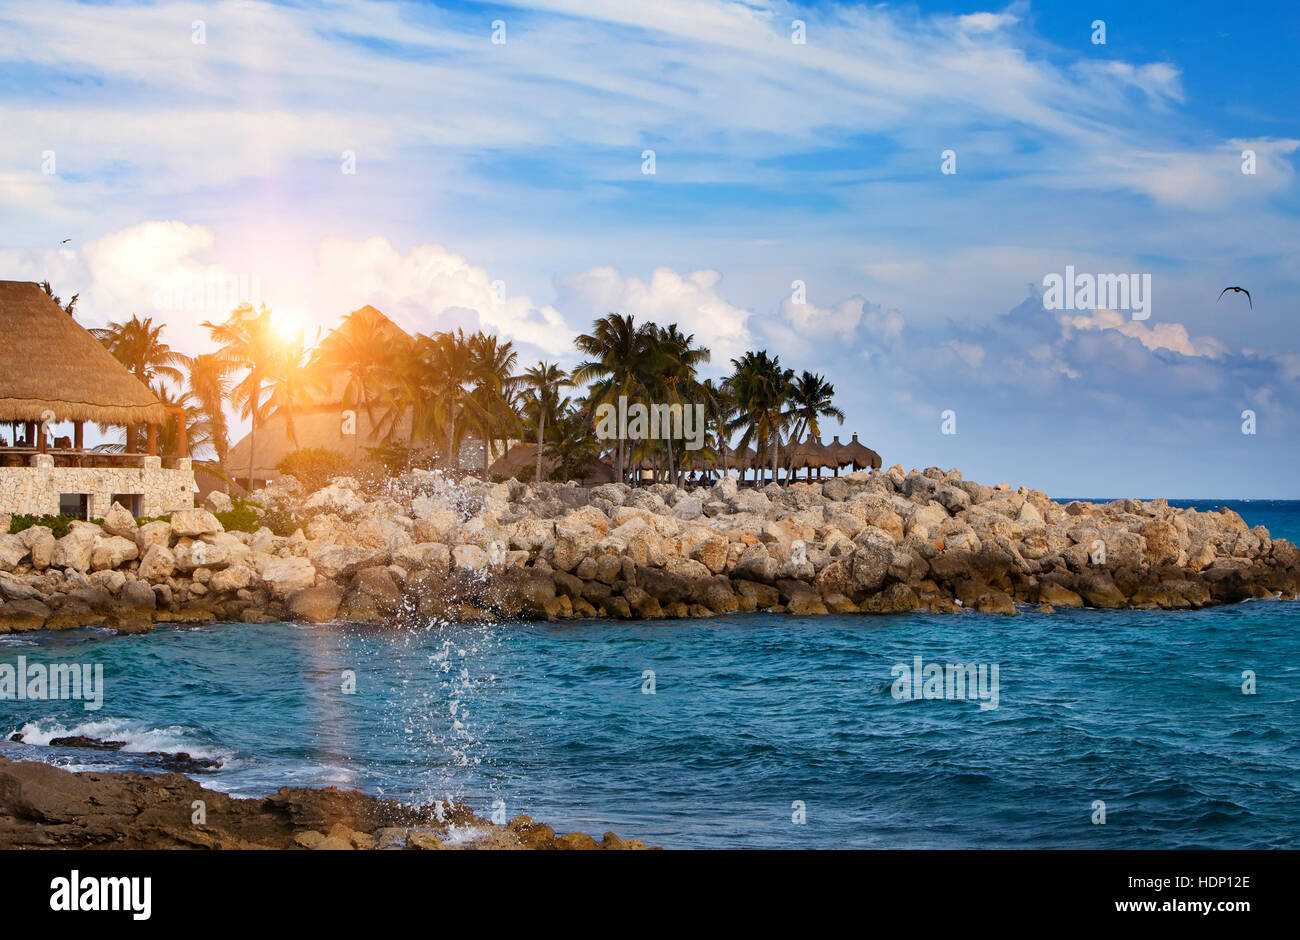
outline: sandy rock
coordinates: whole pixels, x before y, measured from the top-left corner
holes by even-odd
[[[36,570],[44,570],[52,564],[56,541],[52,532],[48,527],[41,525],[33,525],[23,531],[18,536],[29,551],[29,562]]]
[[[391,556],[386,548],[368,547],[356,545],[339,545],[324,541],[313,540],[308,543],[307,557],[320,577],[329,580],[336,580],[348,578],[363,568],[386,564]]]
[[[92,540],[91,565],[93,570],[98,571],[116,569],[139,556],[139,548],[134,540],[119,536],[97,536]]]
[[[172,535],[171,524],[167,521],[155,521],[144,524],[137,529],[134,536],[142,556],[147,553],[148,549],[154,545],[159,545],[165,548],[170,547]]]
[[[17,569],[20,564],[26,560],[29,554],[29,550],[20,535],[5,534],[0,536],[0,570],[13,571]]]
[[[222,525],[212,513],[203,509],[183,509],[172,512],[170,523],[172,534],[177,538],[196,537],[224,532]]]
[[[153,544],[147,548],[137,571],[137,577],[150,582],[160,582],[172,577],[176,569],[176,561],[174,555],[165,545]]]
[[[124,537],[134,541],[137,529],[137,523],[130,511],[115,501],[105,516],[102,523],[103,530],[106,535]]]
[[[306,558],[294,557],[254,556],[254,565],[258,578],[266,584],[275,598],[282,600],[295,591],[314,585],[316,578],[315,568]]]
[[[52,614],[51,608],[39,600],[31,599],[8,601],[0,604],[0,633],[23,632],[41,629]]]
[[[318,586],[300,589],[289,595],[286,602],[287,613],[294,619],[314,623],[323,623],[333,621],[336,617],[344,597],[344,592],[340,585],[327,581]]]
[[[242,564],[235,564],[212,573],[210,584],[212,590],[220,592],[233,592],[249,587],[255,576],[251,568]]]

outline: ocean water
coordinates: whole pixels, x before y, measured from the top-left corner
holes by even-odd
[[[262,796],[284,785],[347,786],[413,802],[464,798],[482,815],[527,813],[564,831],[613,832],[667,847],[952,847],[1225,848],[1300,846],[1300,603],[1265,600],[1195,612],[1082,611],[1000,617],[911,615],[802,618],[759,614],[692,621],[442,626],[405,630],[355,626],[231,625],[163,627],[146,636],[118,637],[93,629],[0,637],[0,662],[102,663],[106,687],[103,708],[89,712],[77,701],[0,701],[0,732],[26,736],[0,753],[84,770],[141,767],[143,751],[185,752],[222,761],[218,771],[194,775],[207,786],[243,796]],[[997,708],[968,699],[896,699],[894,668],[923,662],[998,665]],[[101,752],[48,746],[65,733],[128,742],[121,752]],[[1272,506],[1274,535],[1295,535],[1300,517],[1294,505]],[[1242,694],[1245,671],[1256,675],[1255,695]],[[1253,525],[1260,514],[1234,504]]]

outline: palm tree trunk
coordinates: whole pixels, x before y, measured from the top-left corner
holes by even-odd
[[[539,410],[540,414],[539,421],[538,438],[536,460],[535,482],[540,483],[542,478],[542,465],[543,447],[546,415],[544,407],[541,407],[539,402]]]
[[[255,456],[255,439],[257,424],[257,416],[255,411],[251,414],[250,434],[249,438],[250,444],[250,448],[248,482],[247,492],[251,494],[253,490],[254,456]]]

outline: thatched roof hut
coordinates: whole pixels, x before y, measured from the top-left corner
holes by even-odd
[[[371,402],[370,407],[350,401],[347,394],[350,376],[341,371],[322,379],[321,386],[307,395],[307,401],[294,410],[292,435],[285,415],[276,414],[260,422],[255,435],[247,434],[231,447],[225,465],[243,485],[251,487],[280,476],[278,465],[289,454],[299,449],[316,448],[335,451],[350,460],[361,461],[369,457],[371,449],[383,447],[388,443],[419,449],[424,442],[412,442],[412,415],[408,410],[397,416],[389,415],[384,405]],[[321,344],[360,342],[365,334],[374,335],[391,344],[409,343],[411,337],[374,307],[366,306],[352,312]],[[352,419],[345,422],[345,411],[352,411]],[[252,482],[248,481],[251,450]]]
[[[536,471],[537,443],[517,442],[501,457],[491,464],[488,470],[488,479],[500,479],[513,478],[532,481]],[[616,471],[606,463],[597,461],[588,476],[578,482],[588,485],[593,485],[612,482],[616,479]],[[543,454],[542,463],[542,471],[547,479],[559,463],[554,458]]]
[[[858,434],[854,433],[851,442],[842,445],[833,453],[838,466],[851,465],[854,470],[865,469],[879,469],[882,465],[882,459],[878,453],[862,444],[858,441]]]
[[[792,465],[793,469],[830,468],[836,466],[836,456],[832,454],[819,438],[810,437],[795,448]]]
[[[53,411],[56,421],[89,421],[109,425],[164,425],[169,413],[153,393],[116,360],[108,350],[51,299],[37,283],[0,280],[0,410],[0,421],[39,421],[43,412]]]

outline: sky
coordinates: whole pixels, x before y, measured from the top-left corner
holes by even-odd
[[[528,3],[131,3],[0,0],[0,280],[49,280],[91,326],[139,314],[167,322],[166,340],[187,353],[210,349],[203,321],[223,318],[239,299],[257,299],[310,336],[369,302],[409,330],[485,329],[515,342],[523,367],[543,359],[576,365],[571,338],[609,311],[677,325],[713,351],[706,375],[722,375],[745,349],[766,349],[787,366],[826,375],[847,421],[823,426],[824,436],[857,434],[891,466],[960,468],[968,479],[1031,486],[1057,496],[1300,498],[1300,416],[1300,187],[1299,8],[1273,3],[1146,2],[849,4],[706,0],[534,0]],[[1150,286],[1147,308],[1080,297],[1081,309],[1058,309],[1048,285],[1069,270],[1080,276],[1135,275]]]

